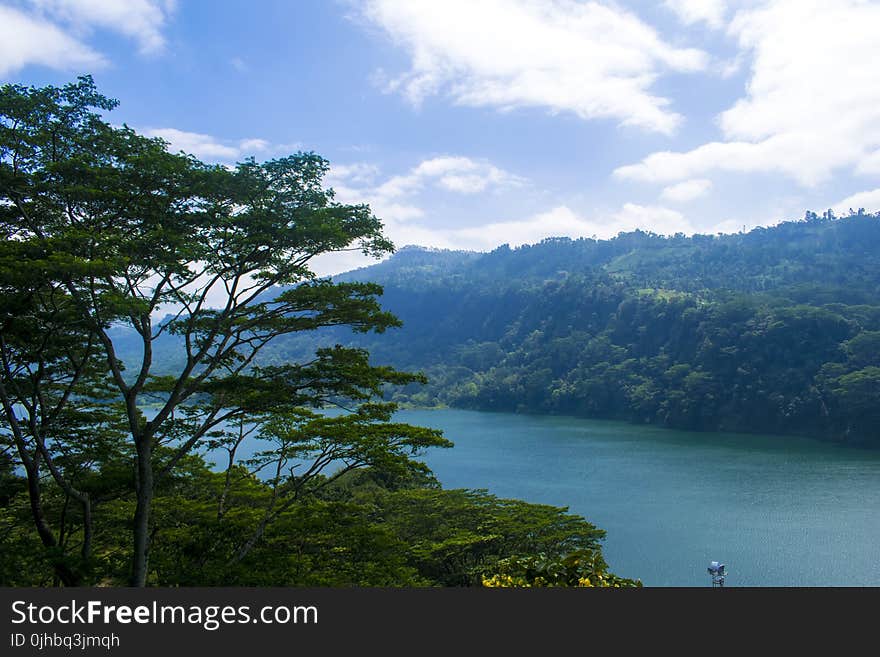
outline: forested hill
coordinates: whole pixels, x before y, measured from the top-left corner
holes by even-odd
[[[844,218],[808,213],[804,220],[732,235],[664,237],[637,231],[604,241],[556,239],[514,249],[503,246],[487,254],[403,248],[388,261],[340,276],[340,280],[376,281],[385,287],[382,305],[401,318],[405,326],[377,336],[325,331],[320,341],[365,346],[376,361],[426,371],[431,383],[397,393],[409,402],[481,409],[565,414],[624,419],[681,428],[806,434],[856,444],[880,444],[880,215],[856,214]],[[307,340],[289,339],[273,348],[271,359],[298,357],[315,346],[314,335]]]

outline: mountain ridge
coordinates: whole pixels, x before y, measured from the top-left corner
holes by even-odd
[[[642,231],[621,234],[610,240],[555,238],[513,249],[505,245],[483,254],[406,249],[383,263],[338,276],[336,280],[369,280],[384,285],[383,306],[403,319],[404,327],[380,336],[351,336],[338,331],[325,331],[324,340],[369,349],[377,361],[426,371],[432,383],[397,394],[397,400],[426,405],[441,404],[475,409],[569,414],[647,422],[678,428],[803,434],[854,444],[877,444],[875,408],[880,408],[880,344],[875,357],[864,352],[880,329],[880,216],[861,212],[842,218],[808,212],[804,219],[736,234],[666,237]]]

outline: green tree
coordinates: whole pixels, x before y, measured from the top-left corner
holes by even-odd
[[[366,404],[380,395],[384,385],[417,382],[421,377],[371,365],[365,350],[324,347],[310,361],[259,368],[258,355],[277,337],[333,325],[379,333],[400,323],[377,304],[380,286],[364,283],[334,283],[317,277],[308,266],[320,254],[352,250],[379,257],[394,249],[368,206],[339,204],[321,182],[329,164],[311,152],[260,163],[248,159],[231,170],[167,151],[167,143],[106,122],[102,115],[118,104],[100,94],[89,76],[62,87],[27,88],[16,84],[0,87],[0,224],[5,238],[0,246],[0,341],[4,440],[13,445],[27,476],[33,519],[45,548],[53,550],[60,544],[41,507],[44,464],[58,486],[90,512],[91,499],[59,461],[78,449],[76,473],[96,459],[129,458],[132,469],[126,493],[133,494],[131,584],[142,587],[147,580],[155,492],[194,450],[208,442],[234,441],[236,428],[249,421],[262,426],[272,418],[344,400]],[[342,457],[358,465],[402,457],[426,446],[448,444],[437,432],[400,425],[388,433],[386,414],[355,410],[345,429],[324,439],[347,441]],[[173,375],[155,376],[154,345],[168,334],[178,341],[184,357]],[[102,438],[107,454],[95,454],[89,433],[92,423],[80,412],[87,405],[100,405],[108,424]],[[117,350],[115,328],[133,329],[138,341],[137,357],[124,363]],[[316,472],[326,468],[325,442],[298,443],[298,457],[314,456]],[[78,583],[79,577],[59,558],[55,566],[64,584]],[[146,401],[155,404],[151,413],[143,412]]]
[[[838,407],[843,423],[841,437],[846,440],[853,435],[859,438],[876,441],[880,424],[880,367],[869,366],[840,376],[830,381],[830,390],[833,402]]]
[[[600,553],[600,543],[606,533],[580,517],[567,513],[568,509],[528,503],[519,500],[501,499],[480,490],[445,490],[433,488],[409,488],[376,497],[387,525],[408,547],[410,561],[422,576],[445,586],[462,586],[479,585],[482,573],[501,559],[516,555],[530,555],[540,553],[560,557],[569,552],[582,549]]]

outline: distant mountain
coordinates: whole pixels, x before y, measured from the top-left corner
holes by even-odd
[[[605,241],[559,238],[513,249],[504,246],[485,254],[406,247],[385,262],[339,276],[339,280],[370,280],[384,285],[383,306],[404,320],[404,327],[381,335],[357,335],[341,330],[281,339],[266,355],[275,361],[302,357],[319,344],[337,343],[370,349],[375,361],[427,372],[431,384],[396,393],[401,401],[494,410],[568,414],[633,420],[680,428],[805,434],[863,445],[880,442],[880,215],[858,214],[844,218],[808,213],[805,219],[733,235],[664,237],[636,230]]]

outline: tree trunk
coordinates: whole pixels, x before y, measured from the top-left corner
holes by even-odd
[[[91,558],[93,529],[92,524],[91,499],[86,493],[82,501],[83,513],[83,544],[81,550],[81,555],[86,564]]]
[[[136,482],[137,504],[134,516],[132,569],[130,585],[134,587],[145,587],[147,577],[150,536],[150,513],[153,496],[153,477],[150,438],[143,438],[137,441],[137,459]]]
[[[63,560],[63,549],[58,543],[44,516],[42,508],[39,475],[34,468],[25,466],[26,471],[30,506],[36,529],[41,541],[51,554],[51,559],[57,578],[64,586],[77,586],[81,583],[79,578]]]

